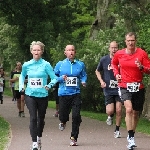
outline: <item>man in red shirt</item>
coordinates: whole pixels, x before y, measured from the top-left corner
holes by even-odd
[[[125,107],[126,111],[126,118],[125,116],[126,125],[128,133],[127,140],[129,144],[128,143],[127,149],[132,150],[135,146],[134,135],[136,127],[138,122],[139,114],[143,109],[143,106],[145,98],[145,91],[144,86],[142,82],[143,78],[143,74],[144,72],[148,73],[149,70],[146,68],[150,68],[150,61],[146,52],[140,48],[136,47],[136,37],[135,33],[131,32],[130,32],[125,35],[125,42],[127,47],[123,49],[116,52],[112,61],[113,71],[115,76],[118,81],[119,91],[119,95],[120,95]]]

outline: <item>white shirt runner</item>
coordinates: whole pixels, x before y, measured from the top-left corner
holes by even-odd
[[[3,92],[3,82],[3,78],[0,78],[0,82],[2,85],[0,85],[0,92]]]

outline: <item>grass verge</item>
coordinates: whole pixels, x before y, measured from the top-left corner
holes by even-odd
[[[0,150],[5,150],[7,145],[8,145],[10,134],[10,124],[5,120],[4,119],[1,115],[0,117]],[[10,89],[7,83],[6,82],[6,87],[4,91],[4,95],[12,96],[11,90]]]
[[[5,149],[7,144],[8,144],[9,140],[10,132],[10,126],[8,122],[4,120],[5,119],[0,116],[0,150],[4,150]]]

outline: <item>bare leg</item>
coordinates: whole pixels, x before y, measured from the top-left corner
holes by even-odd
[[[112,125],[113,123],[114,107],[114,103],[110,103],[112,104],[108,104],[106,107],[106,112],[108,116],[107,120],[106,121],[107,125]]]
[[[110,115],[114,114],[114,103],[110,103],[112,104],[108,104],[106,107],[106,112],[108,116],[112,116]]]
[[[24,99],[24,95],[21,95],[21,111],[25,112],[24,111],[24,108],[25,104]]]
[[[122,111],[122,103],[117,101],[116,104],[116,125],[119,126],[120,126],[121,122],[121,119],[122,115],[121,117]]]

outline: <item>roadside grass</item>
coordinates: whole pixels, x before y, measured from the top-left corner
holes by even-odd
[[[4,120],[5,119],[0,116],[0,150],[4,150],[6,147],[6,146],[8,143],[10,135],[10,126],[8,122]]]
[[[5,150],[6,147],[9,141],[10,133],[10,124],[5,120],[4,119],[0,114],[0,150]],[[4,91],[4,95],[11,96],[12,98],[12,94],[10,89],[8,85],[8,82],[6,82],[6,87]],[[0,103],[1,107],[3,107],[3,104],[1,104]]]
[[[144,118],[141,116],[138,123],[136,130],[138,132],[144,133],[148,135],[150,135],[150,121],[148,119]],[[105,122],[107,118],[107,115],[103,113],[97,113],[89,111],[82,111],[81,109],[81,116],[87,117],[93,119],[100,120],[98,121],[103,121]],[[49,101],[48,107],[51,108],[55,109],[55,101]],[[123,114],[121,125],[121,127],[126,128],[125,122],[124,118],[125,118]]]

